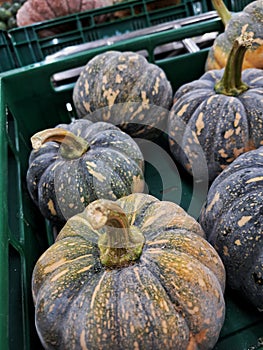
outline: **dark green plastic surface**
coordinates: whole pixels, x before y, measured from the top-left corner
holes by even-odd
[[[224,1],[229,10],[235,12],[242,11],[244,7],[253,1],[255,0],[226,0]]]
[[[0,149],[1,165],[0,190],[0,228],[1,232],[0,267],[0,330],[1,350],[42,350],[34,325],[34,312],[31,294],[31,275],[33,267],[38,257],[53,241],[52,227],[43,219],[30,199],[26,189],[25,178],[29,153],[31,149],[30,138],[35,132],[53,126],[61,122],[68,122],[75,112],[67,112],[66,103],[72,103],[72,90],[74,82],[54,88],[51,77],[56,73],[82,66],[95,55],[108,49],[102,48],[73,56],[50,63],[41,63],[14,70],[3,74],[0,79]],[[152,35],[112,46],[111,49],[124,51],[146,49],[150,61],[155,62],[163,68],[175,89],[185,82],[198,78],[203,72],[208,49],[197,52],[155,61],[154,50],[156,46],[211,31],[223,30],[221,20],[215,19],[197,25],[190,25],[180,29]],[[145,174],[149,192],[159,198],[174,201],[180,204],[185,210],[189,210],[189,203],[193,200],[197,208],[201,206],[205,193],[199,192],[193,197],[193,180],[181,170],[179,166],[172,162],[167,150],[166,137],[156,140],[161,155],[164,151],[165,158],[149,151],[145,155],[147,159]],[[236,295],[226,290],[226,319],[218,342],[214,350],[249,350],[260,349],[260,343],[263,336],[263,315],[254,309]],[[159,161],[159,166],[167,176],[164,187],[163,178],[154,167],[156,156]],[[174,166],[178,172],[174,172]]]
[[[6,31],[2,30],[0,30],[0,73],[3,72],[13,69],[17,67],[16,62],[14,58],[15,56],[13,52],[12,51],[12,45]]]

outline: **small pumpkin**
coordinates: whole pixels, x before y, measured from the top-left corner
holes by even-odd
[[[167,120],[168,111],[172,103],[172,89],[171,85],[162,69],[156,65],[148,62],[142,55],[132,52],[107,51],[107,52],[97,55],[86,64],[81,73],[74,87],[73,94],[73,102],[79,117],[87,116],[91,121],[106,121],[118,126],[133,137],[137,136],[144,137],[150,137],[155,134],[154,128],[160,129],[166,124]],[[102,113],[93,113],[99,109]]]
[[[41,131],[32,136],[33,149],[30,155],[26,181],[29,192],[33,200],[40,210],[44,217],[55,223],[64,223],[70,217],[82,211],[88,203],[98,198],[115,199],[134,192],[142,192],[144,187],[143,174],[144,163],[143,156],[138,146],[132,138],[113,125],[101,122],[93,123],[85,119],[81,119],[67,124],[60,124],[54,128]]]
[[[147,349],[152,350],[169,349],[211,349],[216,342],[224,320],[225,306],[223,294],[225,281],[225,271],[221,260],[215,250],[207,241],[199,224],[180,207],[176,203],[161,201],[148,194],[136,193],[114,201],[100,199],[93,202],[81,213],[70,218],[57,237],[56,242],[48,248],[38,260],[33,271],[32,286],[37,331],[45,349],[61,349],[65,350],[80,349]]]
[[[235,13],[230,13],[222,0],[212,0],[213,5],[222,19],[225,26],[224,32],[218,35],[209,51],[205,66],[206,71],[216,69],[220,69],[225,67],[229,53],[231,50],[235,38],[239,36],[245,26],[246,30],[254,33],[254,37],[257,38],[258,45],[255,46],[247,51],[244,58],[242,69],[255,68],[263,69],[263,32],[262,28],[263,18],[263,0],[254,1],[247,5],[241,12]]]
[[[113,0],[68,0],[28,0],[22,4],[16,15],[16,19],[18,27],[26,26],[31,25],[38,22],[41,22],[61,17],[94,9],[106,6],[110,6],[113,4]],[[64,24],[59,26],[55,26],[48,29],[44,29],[38,32],[40,37],[50,36],[64,31],[66,27]],[[105,20],[105,16],[101,16],[100,20],[102,21]]]
[[[227,282],[230,287],[241,294],[252,304],[263,312],[263,196],[263,146],[241,155],[226,169],[214,180],[209,190],[206,203],[202,209],[199,221],[205,232],[209,241],[215,248],[221,257],[226,269]]]
[[[242,72],[242,64],[244,55],[248,47],[254,42],[250,33],[245,32],[236,39],[231,50],[225,69],[208,71],[197,80],[183,85],[175,92],[173,105],[168,121],[169,144],[174,157],[183,165],[188,172],[192,174],[193,165],[200,162],[200,159],[204,156],[208,171],[208,177],[210,182],[238,156],[263,144],[263,70],[250,68]]]

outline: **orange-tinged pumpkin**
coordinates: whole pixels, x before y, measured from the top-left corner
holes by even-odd
[[[244,28],[249,32],[252,32],[258,41],[258,45],[247,51],[244,58],[243,65],[243,69],[252,68],[256,68],[263,69],[263,0],[254,1],[249,4],[240,12],[231,14],[223,3],[223,0],[213,0],[212,3],[221,17],[225,25],[225,31],[217,36],[209,52],[205,67],[206,70],[220,69],[225,67],[230,50],[236,37],[239,36]]]

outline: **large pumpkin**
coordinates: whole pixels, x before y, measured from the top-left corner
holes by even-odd
[[[174,95],[174,103],[169,117],[168,126],[169,139],[171,150],[177,160],[192,174],[193,166],[199,163],[201,156],[205,157],[208,170],[209,180],[211,181],[239,155],[263,144],[263,70],[253,69],[241,70],[244,55],[252,40],[249,33],[245,33],[234,41],[225,69],[206,72],[200,79],[181,86]]]
[[[31,25],[35,23],[49,20],[68,15],[106,6],[110,6],[113,4],[113,0],[56,0],[27,0],[21,7],[18,11],[16,15],[16,19],[18,27]],[[53,27],[50,24],[49,29],[42,30],[38,33],[40,37],[50,36],[65,31],[66,25],[59,26]],[[101,16],[100,20],[105,20],[105,16]]]
[[[32,289],[35,308],[35,319],[38,333],[45,349],[69,350],[76,349],[104,350],[109,349],[119,350],[128,349],[169,350],[212,349],[217,340],[224,320],[225,308],[223,295],[225,279],[225,270],[220,258],[216,252],[203,236],[203,232],[199,224],[175,203],[160,201],[150,195],[136,193],[115,201],[99,199],[90,204],[82,213],[72,217],[62,229],[53,245],[40,257],[35,266],[32,279]]]
[[[52,222],[63,223],[71,216],[82,211],[88,203],[98,198],[115,199],[134,192],[142,192],[144,187],[143,176],[143,169],[144,165],[143,156],[138,146],[132,138],[113,125],[101,122],[93,123],[85,119],[81,119],[68,124],[61,124],[54,128],[41,131],[32,137],[32,144],[35,149],[30,154],[27,176],[27,185],[31,196],[43,215]]]
[[[72,1],[58,0],[54,1],[46,0],[27,0],[22,6],[17,13],[17,22],[18,26],[24,26],[43,21],[64,16],[97,8],[105,6],[109,6],[113,4],[113,0],[76,0]]]
[[[210,243],[215,247],[222,259],[226,268],[227,278],[227,282],[234,290],[238,290],[247,300],[263,312],[263,146],[240,156],[214,180],[209,190],[206,203],[201,212],[200,221]]]
[[[236,37],[240,35],[245,26],[246,30],[254,33],[254,37],[258,39],[257,44],[251,49],[246,52],[243,64],[243,69],[252,68],[258,68],[263,69],[263,31],[262,27],[263,23],[263,0],[254,1],[249,4],[239,13],[230,13],[224,4],[222,0],[213,0],[212,3],[221,17],[225,25],[225,31],[217,36],[209,52],[206,63],[205,69],[207,70],[220,69],[225,67],[230,50]]]
[[[93,121],[97,121],[101,120],[113,123],[134,137],[136,136],[145,137],[155,133],[154,128],[163,128],[167,120],[168,110],[171,106],[172,102],[172,89],[171,85],[162,69],[156,65],[148,62],[143,56],[133,52],[127,52],[109,51],[96,56],[88,62],[82,71],[75,85],[73,93],[73,101],[79,117],[86,116]],[[98,110],[101,112],[93,113]]]

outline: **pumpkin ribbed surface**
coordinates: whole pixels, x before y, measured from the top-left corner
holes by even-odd
[[[247,300],[259,309],[263,310],[263,195],[263,146],[240,156],[225,170],[214,180],[209,190],[206,203],[200,215],[200,222],[205,232],[210,243],[215,247],[222,259],[226,268],[227,276],[227,282],[234,290],[238,290]]]
[[[142,349],[156,350],[161,349],[212,349],[218,338],[224,319],[225,308],[223,295],[225,279],[225,272],[222,262],[215,250],[203,236],[203,232],[199,224],[175,203],[160,201],[149,195],[136,193],[122,198],[112,203],[113,207],[120,207],[127,222],[124,228],[124,236],[118,227],[113,227],[119,219],[115,218],[110,226],[94,229],[105,201],[99,200],[92,203],[81,213],[71,218],[60,232],[55,243],[39,258],[33,273],[32,288],[36,314],[36,326],[45,349],[113,349],[117,350]],[[115,253],[119,249],[122,254],[116,253],[117,260],[126,256],[133,256],[132,249],[138,257],[118,267],[106,267],[102,261],[99,241],[105,244],[105,232],[116,235],[122,240],[130,236],[133,243],[124,251],[118,244],[106,245],[104,252],[107,256],[112,248]],[[95,207],[98,213],[92,217],[95,226],[88,215]]]
[[[143,174],[144,162],[142,154],[138,146],[132,138],[113,125],[101,122],[93,123],[85,119],[81,119],[69,124],[62,124],[53,129],[55,134],[61,130],[69,131],[74,134],[72,138],[72,145],[67,146],[67,136],[63,136],[62,141],[58,142],[51,139],[42,144],[40,148],[31,152],[29,160],[29,166],[27,174],[27,185],[31,196],[43,215],[51,221],[64,223],[69,217],[82,211],[88,203],[98,198],[116,199],[134,192],[142,192],[144,187]],[[87,148],[76,155],[77,145],[74,135],[79,136],[80,140],[87,144]]]
[[[263,32],[262,28],[263,22],[263,0],[258,0],[250,3],[240,13],[232,13],[230,19],[226,24],[225,31],[217,36],[209,52],[205,67],[206,70],[220,69],[225,67],[229,53],[235,38],[239,36],[245,27],[247,32],[254,32],[254,37],[258,39],[258,45],[252,49],[247,51],[244,58],[243,69],[252,68],[256,68],[263,69]]]
[[[221,70],[214,70],[207,72],[197,80],[183,85],[175,92],[173,105],[168,121],[169,139],[171,150],[175,158],[192,174],[193,165],[199,162],[201,155],[205,156],[206,164],[200,166],[207,166],[210,182],[238,156],[263,144],[263,70],[257,69],[248,69],[241,72],[242,58],[247,49],[237,39],[234,44],[226,67]]]
[[[164,126],[167,120],[167,112],[172,103],[172,89],[171,85],[162,69],[156,65],[148,62],[143,56],[133,52],[128,52],[108,51],[96,56],[88,62],[82,71],[75,85],[73,93],[73,101],[79,117],[87,116],[91,121],[106,121],[118,126],[132,136],[144,136],[153,132],[152,128],[160,128]]]

